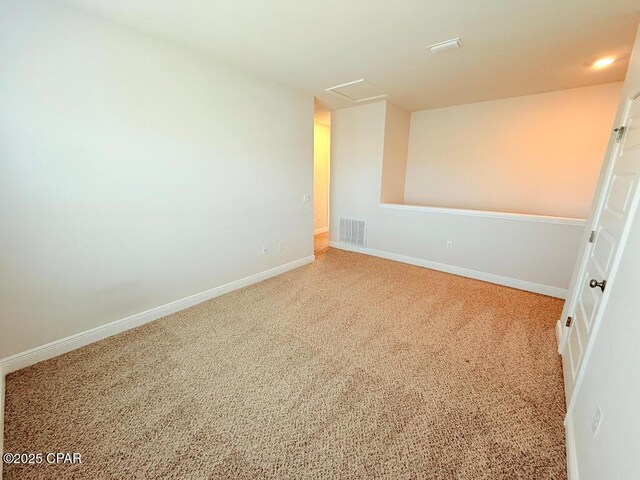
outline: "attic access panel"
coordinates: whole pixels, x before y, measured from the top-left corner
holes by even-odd
[[[326,92],[333,92],[346,98],[354,102],[361,102],[388,97],[389,95],[382,91],[382,90],[363,79],[358,80],[339,85],[325,89]]]

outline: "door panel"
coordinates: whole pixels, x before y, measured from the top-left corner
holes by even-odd
[[[583,289],[581,297],[578,305],[580,310],[582,311],[582,322],[586,327],[586,333],[589,332],[592,324],[598,301],[595,291],[592,289]],[[591,276],[587,275],[587,278],[584,279],[586,284],[590,280]]]
[[[632,190],[635,183],[635,178],[633,174],[627,173],[614,175],[610,194],[607,200],[606,207],[606,212],[621,217],[628,213],[631,197]]]
[[[627,150],[632,149],[640,145],[640,128],[637,128],[637,122],[634,126],[632,122],[637,121],[638,117],[635,112],[631,112],[631,117],[628,125],[625,142],[626,143],[625,147]],[[636,98],[633,103],[637,102]]]
[[[592,253],[592,259],[595,265],[598,267],[600,274],[608,271],[611,266],[611,262],[615,248],[616,240],[610,235],[606,229],[599,228],[597,234]]]
[[[600,315],[612,288],[615,288],[615,274],[619,257],[625,242],[630,220],[638,204],[638,185],[640,181],[640,98],[628,103],[625,134],[620,139],[620,144],[613,154],[613,163],[610,177],[603,190],[604,201],[600,210],[596,212],[594,219],[595,241],[587,246],[592,250],[585,256],[584,274],[577,286],[577,299],[572,323],[563,350],[563,366],[565,373],[565,390],[570,410],[572,406],[571,400],[580,382],[581,373],[588,358],[594,335],[596,334]],[[589,284],[592,279],[598,282],[607,281],[604,291],[599,287],[591,288]]]
[[[582,356],[582,348],[581,343],[578,337],[578,330],[573,328],[570,332],[569,341],[569,349],[571,364],[571,368],[573,376],[577,375],[578,367],[578,363]]]

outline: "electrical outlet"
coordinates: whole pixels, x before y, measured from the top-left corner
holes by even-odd
[[[601,410],[599,406],[597,406],[593,422],[592,423],[592,430],[594,437],[597,433],[599,428],[602,421],[602,414]]]
[[[303,196],[303,200],[302,198],[303,203],[309,203],[310,201],[310,194],[308,193],[304,193]]]
[[[446,244],[446,248],[447,250],[451,250],[453,245],[452,242],[453,241],[447,241]]]
[[[266,246],[262,246],[262,254],[265,255],[268,253],[268,247]]]
[[[285,247],[285,245],[284,241],[280,241],[279,244],[279,249],[280,251],[284,251]]]

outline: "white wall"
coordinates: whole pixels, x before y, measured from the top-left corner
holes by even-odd
[[[575,393],[574,405],[567,418],[568,430],[573,433],[575,459],[580,480],[597,480],[605,478],[628,480],[640,478],[640,464],[638,455],[640,451],[640,384],[638,380],[638,366],[640,362],[640,298],[637,293],[640,278],[640,208],[635,215],[617,274],[594,341],[592,353],[584,362],[584,374],[582,382]],[[640,33],[639,29],[622,93],[622,99],[630,98],[640,90]],[[603,413],[598,433],[594,437],[591,426],[598,405]],[[616,124],[620,120],[625,102],[623,101],[618,110]],[[597,201],[596,197],[592,210],[592,216]],[[604,164],[603,173],[608,167]]]
[[[5,392],[5,376],[1,370],[0,373],[0,453],[4,453],[4,414]],[[3,475],[2,472],[3,468],[0,468],[0,480],[2,480]]]
[[[25,0],[3,3],[0,25],[0,200],[0,358],[308,256],[312,255],[313,205],[301,203],[303,194],[312,192],[312,137],[313,99],[214,62],[203,54],[102,20],[58,2]],[[269,245],[269,255],[261,255],[261,245]],[[285,241],[285,251],[277,250],[280,240]]]
[[[406,174],[410,124],[411,114],[387,101],[386,109],[381,186],[381,193],[380,198],[383,203],[403,203],[405,194],[405,180]]]
[[[380,203],[381,176],[384,144],[386,101],[334,111],[332,115],[331,222],[330,240],[337,246],[340,217],[368,219],[367,250],[371,253],[384,252],[422,262],[431,262],[466,269],[466,273],[479,272],[495,281],[513,281],[522,288],[535,289],[539,286],[548,287],[539,290],[562,296],[567,286],[583,229],[581,225],[571,225],[509,219],[459,215],[383,207]],[[454,247],[450,250],[446,249],[446,241],[452,241]]]
[[[406,171],[405,203],[423,205],[582,218],[587,216],[618,104],[622,82],[592,86],[422,111],[412,113],[409,152]]]

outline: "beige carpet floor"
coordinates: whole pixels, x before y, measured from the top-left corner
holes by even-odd
[[[555,349],[554,325],[563,303],[556,299],[367,256],[330,249],[313,264],[207,302],[136,329],[7,376],[5,452],[81,452],[83,464],[71,466],[4,466],[5,479],[55,478],[118,479],[202,479],[206,478],[279,479],[387,478],[392,479],[565,479],[564,402],[560,360]]]

